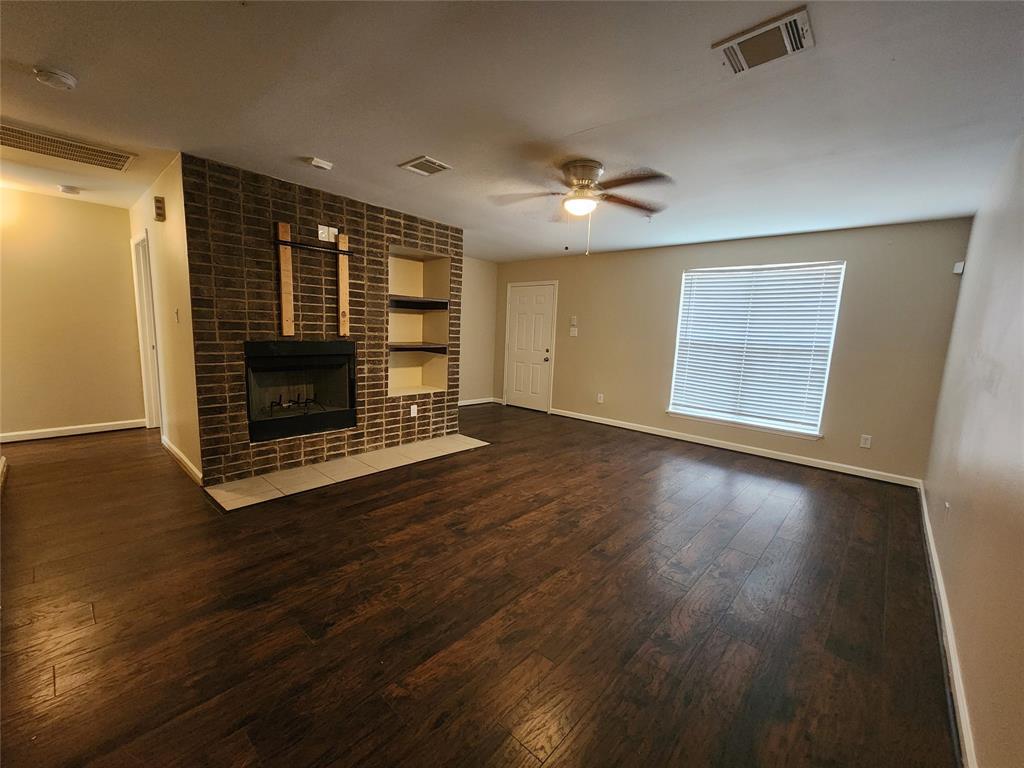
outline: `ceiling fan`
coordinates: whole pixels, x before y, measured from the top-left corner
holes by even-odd
[[[662,210],[664,206],[611,193],[607,191],[631,184],[672,181],[667,175],[650,169],[641,169],[603,181],[599,180],[604,172],[604,166],[599,161],[587,158],[577,158],[566,162],[559,167],[563,177],[561,181],[569,191],[505,196],[510,202],[531,197],[548,196],[562,196],[562,206],[570,215],[583,216],[592,213],[600,201],[633,209],[649,217]]]

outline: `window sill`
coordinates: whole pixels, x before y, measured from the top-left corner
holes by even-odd
[[[780,428],[759,426],[737,421],[692,415],[668,409],[666,413],[673,417],[746,429],[798,438],[813,441],[822,439],[824,435],[799,432]]]

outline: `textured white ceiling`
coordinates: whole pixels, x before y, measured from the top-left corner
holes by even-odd
[[[554,223],[555,198],[501,206],[497,197],[551,187],[551,163],[572,155],[591,155],[607,164],[609,176],[636,166],[652,166],[673,175],[676,184],[622,190],[669,205],[651,222],[627,211],[599,207],[593,222],[593,250],[632,248],[970,214],[977,209],[1024,124],[1024,3],[810,3],[809,12],[818,47],[737,77],[724,72],[709,43],[793,6],[789,3],[96,3],[4,3],[2,34],[4,117],[143,152],[142,166],[161,166],[170,151],[181,150],[462,226],[468,255],[499,260],[554,255],[584,247],[585,223]],[[81,79],[78,90],[64,94],[34,83],[30,68],[38,63],[69,70]],[[395,166],[422,153],[451,164],[455,170],[425,179]],[[298,158],[315,154],[336,163],[331,173],[308,168]],[[23,173],[4,151],[3,178],[11,184]],[[138,196],[143,178],[122,195]]]

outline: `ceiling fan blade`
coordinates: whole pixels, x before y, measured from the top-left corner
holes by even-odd
[[[640,169],[636,171],[604,181],[599,181],[598,186],[602,189],[608,189],[633,184],[649,182],[670,182],[671,178],[665,174],[649,169]]]
[[[607,202],[632,208],[640,211],[649,216],[664,210],[664,206],[633,199],[613,194],[602,194],[599,199]]]
[[[533,199],[558,195],[561,196],[565,193],[549,191],[545,192],[517,193],[490,196],[490,199],[496,204],[500,206],[505,206],[523,202]]]

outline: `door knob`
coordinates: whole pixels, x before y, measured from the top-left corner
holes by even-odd
[[[543,361],[547,362],[549,361],[549,357],[545,356],[543,359]]]

